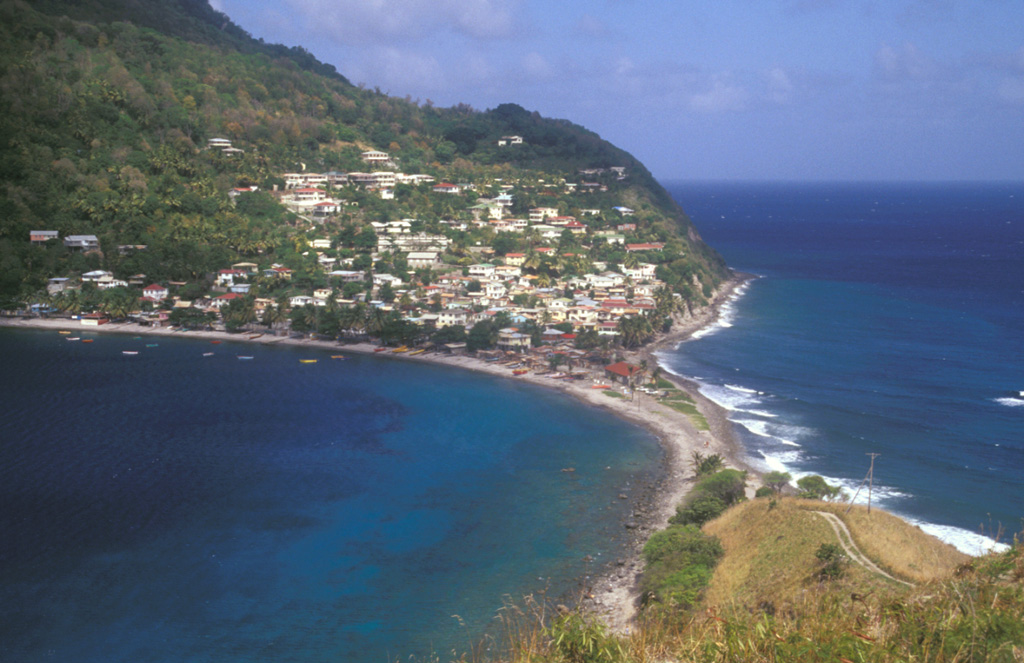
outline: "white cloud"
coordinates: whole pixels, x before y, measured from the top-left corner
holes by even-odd
[[[1024,79],[1018,78],[1007,78],[1002,81],[997,89],[997,96],[1003,101],[1013,104],[1024,104]]]
[[[610,31],[607,25],[600,19],[590,14],[584,14],[579,20],[576,25],[576,32],[583,36],[590,38],[603,38],[610,35]]]
[[[391,43],[397,40],[420,39],[446,33],[477,39],[490,39],[514,36],[521,23],[523,0],[286,0],[287,6],[305,22],[310,30],[341,42],[354,42]]]
[[[786,71],[777,67],[767,72],[768,97],[776,103],[782,104],[789,103],[794,87]]]
[[[700,112],[715,113],[744,110],[749,95],[745,89],[739,86],[727,83],[721,80],[715,80],[710,89],[700,93],[692,94],[689,100],[690,108]]]
[[[884,43],[876,53],[874,58],[875,70],[881,79],[888,82],[898,82],[916,80],[924,80],[935,76],[939,68],[936,62],[923,54],[914,44],[908,42],[897,48]]]
[[[547,79],[552,76],[553,70],[545,58],[537,52],[530,52],[523,57],[521,61],[521,67],[523,72],[530,78],[535,80],[540,79]]]

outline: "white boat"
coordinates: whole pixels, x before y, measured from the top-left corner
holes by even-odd
[[[201,355],[205,357],[214,355],[214,353],[212,352],[206,352]]]
[[[251,356],[238,356],[236,357],[240,360],[251,360],[255,357]]]
[[[128,356],[134,356],[139,354],[139,351],[134,351],[124,350],[123,349],[122,354]]]

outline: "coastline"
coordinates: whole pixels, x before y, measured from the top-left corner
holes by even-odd
[[[369,343],[349,343],[267,335],[251,338],[245,333],[231,334],[220,331],[180,331],[164,328],[144,327],[134,323],[110,323],[97,327],[86,327],[71,319],[0,318],[0,327],[146,336],[184,337],[199,340],[239,342],[260,345],[285,345],[332,352],[370,355],[449,366],[515,380],[566,393],[585,405],[599,407],[626,421],[643,427],[656,437],[664,452],[662,467],[657,477],[634,498],[632,519],[622,525],[629,531],[628,551],[623,558],[611,562],[584,580],[581,594],[583,607],[602,618],[610,629],[617,632],[626,632],[636,615],[639,597],[637,581],[642,570],[641,549],[651,533],[666,526],[676,507],[694,484],[689,465],[693,452],[720,454],[730,466],[749,470],[743,460],[743,451],[734,435],[725,410],[701,395],[695,384],[666,373],[661,375],[691,396],[709,425],[710,431],[699,431],[686,415],[661,404],[639,391],[632,400],[608,397],[603,390],[592,388],[593,383],[605,382],[603,375],[597,374],[593,380],[570,381],[556,380],[532,373],[514,376],[508,368],[466,356],[448,356],[431,353],[416,355],[375,352],[379,347]],[[678,322],[671,331],[639,350],[622,352],[625,360],[634,363],[646,360],[650,369],[658,366],[655,351],[676,346],[719,319],[722,307],[739,287],[750,280],[750,275],[736,273],[718,289],[709,305]]]

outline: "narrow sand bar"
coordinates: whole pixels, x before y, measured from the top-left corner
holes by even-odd
[[[416,355],[375,352],[380,346],[367,343],[351,343],[293,338],[268,334],[261,335],[215,331],[181,331],[128,323],[114,323],[87,327],[74,320],[0,317],[0,326],[6,327],[155,336],[170,336],[201,340],[243,342],[265,345],[287,345],[340,353],[360,353],[393,360],[438,364],[489,374],[567,393],[585,404],[601,408],[645,428],[657,437],[665,452],[664,467],[658,482],[634,503],[634,519],[624,524],[633,537],[630,554],[599,570],[582,588],[584,606],[601,616],[611,629],[625,631],[635,616],[638,599],[637,580],[642,568],[639,551],[651,533],[666,526],[676,507],[694,483],[690,462],[693,452],[720,454],[730,466],[749,470],[724,409],[699,394],[696,385],[664,373],[661,378],[671,381],[691,396],[708,422],[710,431],[699,431],[688,416],[658,402],[652,397],[637,391],[633,399],[610,397],[593,385],[607,383],[599,369],[591,369],[592,380],[558,380],[532,373],[515,376],[509,368],[466,356],[451,356],[428,352]],[[649,370],[657,366],[656,350],[674,347],[717,320],[722,306],[749,277],[739,274],[719,289],[711,305],[677,323],[671,332],[638,351],[621,353],[626,361],[634,364],[647,359]]]

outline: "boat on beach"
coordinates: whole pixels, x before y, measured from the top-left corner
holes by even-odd
[[[386,351],[388,349],[385,347],[374,348],[374,352],[377,353]]]
[[[426,350],[425,348],[419,348],[421,349],[414,350],[410,352],[410,356],[421,354],[427,351]]]
[[[512,371],[512,374],[517,376],[522,375],[529,373],[529,369],[516,369]]]
[[[392,353],[404,353],[409,351],[408,347],[403,345],[399,347],[392,350]]]

